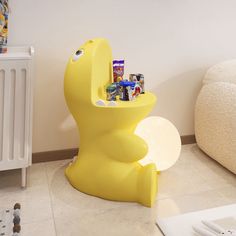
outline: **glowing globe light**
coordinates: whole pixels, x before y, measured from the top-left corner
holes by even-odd
[[[156,116],[152,116],[143,120],[138,124],[134,133],[145,140],[148,146],[148,152],[146,156],[138,162],[142,165],[145,165],[151,163],[155,163],[158,171],[165,170],[169,168],[174,165],[177,160],[178,160],[181,149],[181,143],[180,136],[175,126],[168,120],[161,117]]]

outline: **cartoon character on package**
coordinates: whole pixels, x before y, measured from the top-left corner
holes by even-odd
[[[129,80],[135,82],[137,85],[138,83],[141,89],[141,92],[139,93],[143,94],[145,93],[144,84],[144,75],[142,74],[130,74],[129,76]]]
[[[135,95],[134,87],[133,89],[131,86],[127,86],[126,88],[128,95],[128,100],[130,101],[134,100],[136,96]]]
[[[136,97],[140,94],[142,93],[142,88],[139,82],[138,81],[135,85],[134,90],[134,96]]]
[[[109,85],[108,85],[106,89],[107,98],[105,98],[109,101],[116,101],[116,96],[117,96],[119,91],[118,86],[118,84],[117,83],[113,83]]]
[[[113,60],[113,78],[114,82],[121,82],[119,81],[123,80],[124,70],[124,60]]]

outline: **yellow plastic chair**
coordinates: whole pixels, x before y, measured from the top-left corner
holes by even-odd
[[[143,118],[149,114],[156,102],[156,97],[151,93],[146,93],[138,97],[133,101],[117,101],[115,106],[99,105],[99,100],[105,100],[106,96],[105,89],[108,84],[112,82],[112,54],[108,42],[104,39],[101,38],[90,40],[80,47],[78,50],[69,60],[65,74],[64,88],[65,96],[69,109],[77,123],[80,136],[79,153],[75,161],[68,166],[66,170],[66,175],[70,183],[77,189],[85,193],[106,199],[118,201],[129,201],[138,202],[146,206],[151,207],[154,203],[157,190],[157,175],[155,163],[144,166],[137,162],[147,154],[148,148],[146,142],[134,133],[136,126]]]

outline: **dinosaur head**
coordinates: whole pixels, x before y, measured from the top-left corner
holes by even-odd
[[[107,84],[111,82],[112,78],[112,58],[111,49],[108,43],[105,39],[98,38],[98,39],[89,40],[76,51],[70,58],[66,68],[64,84],[64,90],[65,96],[68,106],[70,110],[79,109],[79,107],[84,106],[88,108],[94,106],[97,100],[105,98],[105,88]]]

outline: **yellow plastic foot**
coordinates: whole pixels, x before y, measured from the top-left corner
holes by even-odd
[[[139,187],[139,202],[143,205],[148,207],[152,207],[154,204],[157,191],[157,177],[156,166],[153,164],[148,164],[142,168],[140,172]]]

